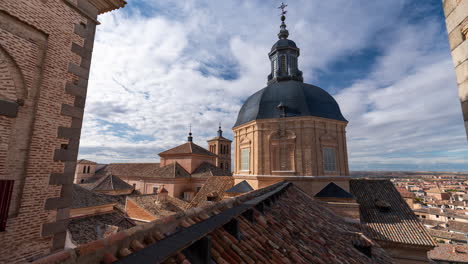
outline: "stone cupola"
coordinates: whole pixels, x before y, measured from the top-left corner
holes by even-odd
[[[283,4],[278,8],[282,9],[280,31],[278,35],[279,40],[272,46],[271,50],[268,55],[271,62],[271,72],[268,76],[268,80],[267,84],[271,84],[277,82],[292,80],[303,82],[302,72],[298,68],[298,58],[300,54],[300,50],[297,47],[294,41],[288,39],[289,33],[286,27],[285,21],[286,17],[285,18],[286,11],[283,9],[287,6]]]

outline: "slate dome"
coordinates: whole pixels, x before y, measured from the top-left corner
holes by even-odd
[[[291,117],[314,116],[348,122],[346,121],[341,112],[338,104],[332,96],[324,90],[316,86],[297,81],[285,81],[272,83],[249,97],[244,103],[239,112],[234,128],[250,121],[260,119],[279,118],[282,113],[277,107],[281,102],[286,107],[285,117]]]
[[[293,48],[297,48],[297,46],[295,42],[291,40],[287,39],[280,39],[273,45],[271,49],[272,51],[279,48],[285,48],[289,47]]]

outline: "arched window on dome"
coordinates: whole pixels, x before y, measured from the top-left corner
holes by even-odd
[[[295,167],[294,163],[295,157],[295,142],[296,136],[292,131],[288,131],[282,130],[273,133],[270,137],[270,149],[271,157],[272,171],[295,171]]]

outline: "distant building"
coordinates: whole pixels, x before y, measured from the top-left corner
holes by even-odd
[[[187,142],[178,146],[159,153],[160,159],[160,163],[113,163],[106,165],[100,165],[98,171],[92,171],[96,167],[96,163],[89,161],[82,160],[78,161],[75,176],[75,182],[81,183],[87,188],[93,188],[94,191],[111,194],[121,194],[130,193],[134,190],[142,194],[156,194],[163,184],[170,196],[182,199],[186,201],[191,201],[209,177],[216,176],[231,176],[231,171],[225,167],[230,164],[231,156],[230,154],[231,140],[223,138],[221,128],[217,137],[209,141],[209,147],[220,154],[218,155],[194,143],[192,135],[190,132]],[[127,188],[122,184],[117,184],[121,181],[126,182]],[[116,177],[116,182],[112,181],[110,177]],[[111,184],[119,188],[111,188]],[[220,152],[220,149],[230,150]]]
[[[446,20],[446,25],[451,52],[455,68],[456,78],[459,90],[459,94],[465,126],[467,136],[468,138],[468,41],[466,40],[468,36],[468,1],[464,0],[443,0],[443,7]]]

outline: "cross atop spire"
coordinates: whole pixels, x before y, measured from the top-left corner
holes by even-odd
[[[288,12],[284,9],[288,6],[282,2],[278,9],[281,9],[281,20],[282,22],[280,26],[280,32],[278,33],[278,37],[281,39],[287,39],[287,38],[289,35],[289,33],[287,29],[286,30],[286,25],[284,22],[286,18],[285,15]]]
[[[218,133],[218,137],[222,137],[222,132],[223,132],[221,128],[221,122],[219,122],[219,128]]]
[[[189,131],[188,142],[192,142],[193,140],[191,129],[191,122],[189,125]]]
[[[286,5],[282,2],[280,6],[279,5],[278,9],[281,9],[281,15],[283,16],[288,12],[284,10],[286,9],[285,8],[288,6]]]

